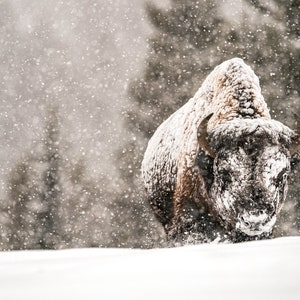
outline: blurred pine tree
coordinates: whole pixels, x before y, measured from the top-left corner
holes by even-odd
[[[0,248],[7,250],[32,249],[39,249],[39,240],[37,236],[37,228],[38,228],[36,220],[38,207],[39,207],[37,200],[39,196],[39,190],[33,179],[34,175],[34,172],[31,167],[32,167],[31,162],[29,157],[25,157],[15,167],[11,172],[8,184],[9,190],[9,197],[10,201],[6,202],[5,200],[1,201],[1,231]]]
[[[39,242],[41,249],[55,249],[60,243],[60,238],[61,234],[60,229],[60,219],[59,215],[60,199],[60,195],[62,188],[60,172],[61,164],[60,141],[60,122],[58,117],[57,110],[52,110],[49,115],[45,129],[43,142],[44,146],[44,154],[42,158],[42,161],[45,166],[45,170],[43,172],[41,185],[42,189],[41,197],[40,197],[42,209],[37,214],[37,221],[40,225],[37,233],[39,236]]]
[[[0,202],[0,250],[40,249],[53,249],[73,247],[93,247],[106,246],[110,243],[109,218],[109,213],[103,198],[103,188],[107,183],[107,177],[100,178],[98,184],[86,175],[85,165],[83,160],[76,163],[67,159],[67,152],[62,141],[60,130],[62,125],[57,109],[52,109],[47,114],[42,140],[37,142],[34,148],[24,154],[20,161],[13,167],[8,180],[8,197]]]
[[[1,211],[6,217],[6,221],[2,222],[2,234],[8,238],[2,238],[1,243],[2,249],[11,249],[15,250],[24,249],[53,249],[59,247],[61,242],[60,237],[61,233],[59,213],[61,185],[60,176],[60,137],[59,130],[60,126],[57,111],[54,110],[49,113],[49,117],[46,124],[42,143],[37,145],[37,148],[28,153],[22,157],[19,163],[12,169],[8,183],[9,192],[8,199],[2,203]]]

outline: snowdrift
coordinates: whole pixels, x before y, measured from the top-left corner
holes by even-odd
[[[250,242],[238,244],[204,244],[177,248],[145,250],[117,249],[77,249],[53,251],[28,251],[4,252],[0,253],[0,300],[71,299],[140,299],[247,299],[300,299],[300,237],[286,237],[272,240]]]

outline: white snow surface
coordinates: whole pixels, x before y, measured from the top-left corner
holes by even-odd
[[[193,299],[265,299],[300,299],[300,237],[287,237],[270,240],[259,241],[236,244],[205,244],[175,248],[147,250],[131,249],[79,249],[48,251],[26,251],[4,252],[0,253],[0,294],[1,300],[70,299],[89,299]]]

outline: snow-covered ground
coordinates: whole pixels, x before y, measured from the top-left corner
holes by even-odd
[[[176,248],[147,250],[115,249],[79,249],[52,251],[25,251],[0,253],[0,300],[71,299],[84,299],[88,300],[97,299],[206,299],[273,299],[300,299],[300,237],[287,237],[272,240],[251,242],[239,244],[206,244]]]

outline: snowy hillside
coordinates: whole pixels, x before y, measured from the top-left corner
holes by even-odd
[[[265,241],[250,242],[241,244],[207,244],[169,249],[141,250],[119,249],[82,249],[51,251],[36,251],[4,252],[0,253],[0,288],[1,300],[68,299],[171,299],[277,299],[300,299],[300,237],[289,237]]]

